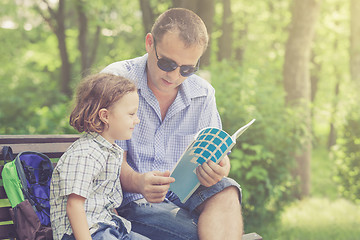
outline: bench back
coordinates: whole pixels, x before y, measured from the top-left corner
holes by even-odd
[[[21,152],[26,151],[35,151],[43,153],[50,158],[59,158],[73,142],[77,140],[81,135],[0,135],[0,150],[2,149],[2,146],[11,146],[15,155]],[[3,187],[1,173],[3,168],[4,162],[4,158],[2,155],[1,150],[0,152],[0,239],[11,239],[16,237],[15,229],[13,224],[9,213],[10,205],[7,196]],[[244,234],[242,240],[262,240],[261,236],[255,233]]]
[[[80,135],[70,134],[64,135],[0,135],[0,150],[2,149],[3,146],[11,146],[14,153],[14,155],[24,151],[35,151],[43,153],[50,158],[59,158],[74,141],[78,139]],[[7,196],[3,187],[1,173],[3,168],[4,162],[4,158],[2,155],[1,150],[0,152],[0,239],[4,239],[13,238],[16,236],[13,223],[12,224],[10,213],[9,215],[10,204],[7,199]]]

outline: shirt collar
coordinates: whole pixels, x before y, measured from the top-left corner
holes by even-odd
[[[85,137],[93,138],[95,142],[101,146],[105,147],[105,148],[115,152],[120,152],[123,150],[116,144],[112,144],[103,137],[98,133],[94,132],[88,132],[90,133],[85,133]]]

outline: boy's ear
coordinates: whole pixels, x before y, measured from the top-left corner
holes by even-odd
[[[109,114],[108,110],[104,108],[103,108],[99,110],[98,114],[100,119],[104,124],[108,124]]]

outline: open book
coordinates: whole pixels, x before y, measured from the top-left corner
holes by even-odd
[[[206,128],[201,130],[195,135],[194,140],[188,147],[177,163],[170,176],[175,178],[175,182],[171,183],[169,190],[174,192],[180,199],[183,204],[186,201],[200,185],[199,181],[196,174],[196,168],[205,162],[209,159],[218,164],[222,159],[232,148],[235,144],[237,138],[256,120],[254,119],[239,129],[231,136],[223,130],[216,128]]]

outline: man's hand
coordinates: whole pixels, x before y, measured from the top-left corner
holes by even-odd
[[[163,201],[167,193],[171,183],[175,181],[174,177],[169,177],[171,172],[167,171],[163,172],[158,171],[154,171],[145,173],[140,173],[136,172],[131,168],[127,162],[127,152],[124,152],[123,162],[122,165],[120,177],[121,183],[123,190],[130,192],[137,193],[141,193],[145,198],[149,202],[158,203]]]
[[[217,164],[210,160],[197,167],[196,172],[198,178],[201,184],[206,187],[209,187],[215,184],[221,180],[224,176],[228,176],[230,169],[230,161],[229,159],[226,155],[223,160],[218,164]]]
[[[175,180],[174,178],[170,177],[170,172],[168,171],[164,172],[156,171],[151,171],[153,172],[149,172],[142,174],[141,175],[139,185],[140,192],[145,198],[148,202],[157,203],[162,202],[165,198],[170,186],[170,183],[174,182]]]

